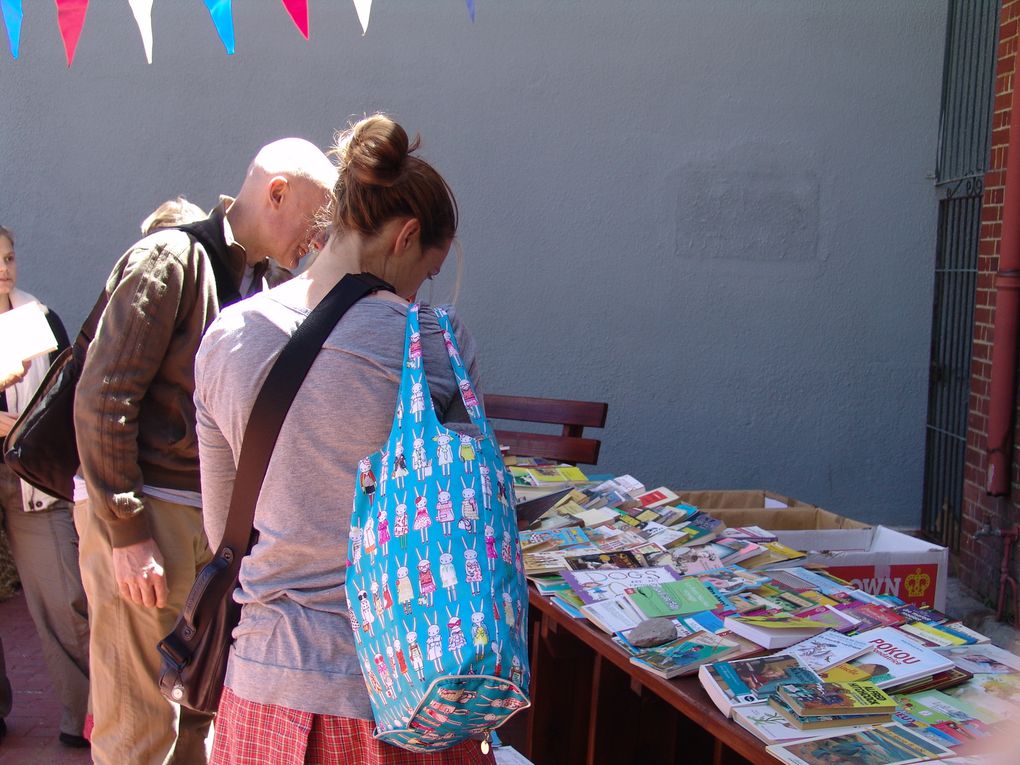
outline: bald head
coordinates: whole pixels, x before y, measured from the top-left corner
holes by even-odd
[[[249,166],[246,179],[253,176],[269,176],[280,175],[307,180],[323,188],[332,189],[337,179],[337,168],[318,147],[306,140],[294,137],[289,137],[272,142],[262,147]]]
[[[236,239],[246,250],[250,264],[269,257],[286,268],[295,268],[300,258],[308,249],[315,232],[316,214],[329,200],[337,180],[337,168],[317,146],[301,138],[284,138],[266,145],[259,151],[249,167],[240,191],[226,214]]]

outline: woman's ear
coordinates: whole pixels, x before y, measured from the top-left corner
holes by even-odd
[[[419,221],[414,218],[409,218],[401,227],[395,242],[395,249],[398,254],[402,253],[419,244],[421,229]]]

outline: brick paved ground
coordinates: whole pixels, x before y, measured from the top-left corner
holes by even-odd
[[[14,698],[12,711],[7,718],[8,734],[0,745],[0,765],[86,765],[92,761],[87,750],[68,749],[58,742],[60,708],[45,668],[24,597],[20,594],[0,604],[0,635],[3,639],[8,675],[13,686]]]

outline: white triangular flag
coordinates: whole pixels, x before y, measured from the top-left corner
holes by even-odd
[[[353,0],[359,20],[363,28],[363,36],[367,32],[372,4],[372,0]]]
[[[133,13],[141,35],[148,64],[152,64],[152,52],[153,38],[151,18],[151,13],[153,4],[153,0],[128,0]]]

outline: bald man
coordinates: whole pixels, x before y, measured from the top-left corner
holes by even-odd
[[[105,286],[109,300],[88,353],[74,402],[77,442],[89,500],[75,504],[75,521],[80,537],[80,562],[91,615],[91,700],[93,712],[92,751],[95,765],[152,765],[205,763],[211,718],[171,704],[159,693],[157,642],[171,630],[197,574],[212,557],[203,532],[195,419],[193,361],[205,329],[226,304],[285,279],[307,248],[315,233],[315,215],[327,200],[337,177],[335,167],[315,145],[290,137],[267,145],[254,157],[236,198],[224,197],[208,218],[183,228],[157,231],[132,246],[116,265]]]

